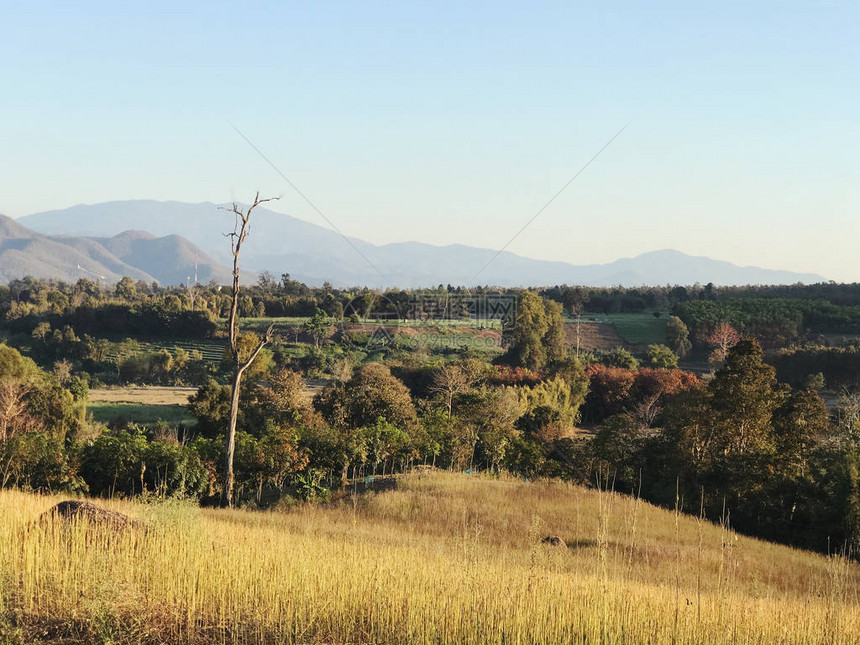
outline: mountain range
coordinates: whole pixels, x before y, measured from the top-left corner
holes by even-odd
[[[139,280],[169,284],[187,283],[190,276],[194,276],[196,259],[199,281],[206,282],[213,279],[221,283],[228,283],[230,274],[228,269],[214,261],[204,252],[179,235],[155,236],[147,232],[129,230],[110,237],[47,235],[36,232],[5,216],[0,215],[0,283],[29,275],[44,279],[58,279],[71,282],[84,278],[114,283],[126,276]]]
[[[310,285],[321,285],[325,280],[336,286],[405,287],[434,286],[439,284],[513,286],[532,286],[568,283],[592,286],[629,286],[708,283],[723,285],[817,283],[825,280],[819,275],[742,266],[703,257],[695,257],[673,250],[655,251],[605,264],[582,265],[526,258],[512,253],[461,245],[436,246],[415,241],[377,245],[355,238],[345,238],[336,232],[294,217],[259,207],[254,211],[249,237],[240,258],[244,269],[255,272],[269,271],[276,276],[286,273]],[[7,280],[28,273],[42,277],[87,277],[87,273],[98,274],[113,282],[122,275],[169,284],[183,283],[194,274],[194,257],[198,259],[198,280],[225,282],[229,276],[230,246],[224,234],[233,230],[234,217],[213,203],[194,204],[136,200],[77,206],[0,221],[0,278]]]

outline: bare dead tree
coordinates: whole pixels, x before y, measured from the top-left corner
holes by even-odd
[[[660,404],[663,392],[659,392],[642,401],[637,404],[634,409],[634,416],[639,425],[641,430],[650,430],[653,426],[657,418],[662,413],[663,408]]]
[[[458,363],[447,364],[439,368],[434,372],[429,390],[444,397],[447,413],[447,421],[450,428],[452,420],[454,399],[460,394],[472,387],[479,378],[479,373],[466,361]]]
[[[239,277],[239,256],[244,242],[250,230],[249,226],[252,213],[258,205],[278,198],[261,199],[258,192],[250,206],[244,211],[235,201],[227,211],[235,215],[234,231],[225,235],[230,238],[233,261],[232,289],[231,304],[228,322],[229,344],[232,359],[233,369],[229,426],[225,441],[225,454],[223,487],[221,504],[225,507],[233,507],[234,473],[233,466],[235,450],[235,437],[238,415],[241,379],[245,371],[249,368],[265,345],[271,340],[272,326],[267,329],[264,335],[248,357],[243,360],[240,354],[238,327]]]

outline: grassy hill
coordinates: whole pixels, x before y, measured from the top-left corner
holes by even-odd
[[[149,504],[112,502],[108,505],[144,519],[150,529],[126,534],[79,525],[64,531],[26,527],[58,499],[0,490],[0,642],[185,643],[236,642],[343,643],[855,643],[860,621],[857,593],[860,567],[841,558],[827,558],[739,536],[716,525],[655,508],[633,498],[554,483],[529,483],[438,473],[413,474],[399,479],[394,489],[323,506],[302,506],[281,512],[202,510],[176,502]],[[568,548],[541,545],[545,535],[561,536]]]

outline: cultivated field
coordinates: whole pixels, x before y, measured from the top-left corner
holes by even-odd
[[[854,643],[860,630],[859,567],[840,558],[828,558],[741,537],[716,525],[655,508],[631,498],[566,485],[487,480],[463,475],[428,473],[401,477],[396,489],[328,506],[301,506],[280,513],[204,510],[178,502],[153,504],[113,502],[108,505],[144,519],[149,530],[120,533],[82,524],[63,530],[39,528],[31,522],[59,499],[2,490],[0,499],[0,642],[185,643],[247,642],[294,643]],[[545,535],[561,536],[568,547],[541,545]]]
[[[582,322],[593,322],[609,324],[623,341],[629,344],[666,344],[666,325],[668,318],[666,314],[656,317],[650,313],[608,314],[589,314],[582,315]]]
[[[624,341],[619,337],[613,326],[607,323],[600,323],[583,320],[579,322],[565,322],[565,334],[567,344],[572,348],[577,348],[577,334],[579,348],[583,351],[607,351],[624,345]]]
[[[184,387],[134,386],[102,388],[90,390],[87,411],[92,414],[93,420],[102,423],[108,423],[118,419],[141,424],[164,422],[173,427],[181,423],[188,425],[197,422],[187,409],[188,397],[196,392],[198,388]]]
[[[141,352],[157,352],[163,350],[174,352],[177,348],[181,348],[190,354],[195,351],[199,351],[206,362],[217,363],[223,360],[226,348],[226,342],[215,339],[211,340],[183,340],[165,340],[157,342],[139,341],[139,348]],[[116,359],[120,344],[116,339],[111,342],[111,346],[106,356],[107,360],[112,361]]]

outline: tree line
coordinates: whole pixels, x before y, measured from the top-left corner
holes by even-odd
[[[381,361],[345,364],[321,393],[311,397],[290,355],[260,347],[259,338],[251,332],[237,334],[238,360],[249,361],[241,382],[234,447],[236,499],[243,504],[263,506],[335,497],[357,482],[423,465],[462,471],[508,472],[524,478],[555,477],[591,486],[597,479],[669,507],[678,504],[713,519],[725,516],[741,531],[820,550],[857,541],[860,500],[858,458],[860,405],[847,394],[833,415],[823,403],[815,382],[781,384],[757,340],[738,336],[715,357],[712,376],[705,380],[677,368],[677,355],[667,347],[655,346],[639,358],[622,349],[596,356],[572,351],[561,332],[562,306],[531,291],[520,291],[513,325],[506,331],[507,349],[492,362],[471,355],[427,356],[416,352],[393,354]],[[36,490],[85,492],[95,495],[186,495],[212,504],[221,496],[224,434],[229,425],[231,386],[212,379],[202,384],[188,404],[196,422],[193,426],[138,425],[118,422],[104,429],[85,417],[86,380],[60,363],[49,373],[8,345],[0,345],[0,475],[2,483]],[[320,353],[335,344],[324,339]]]

